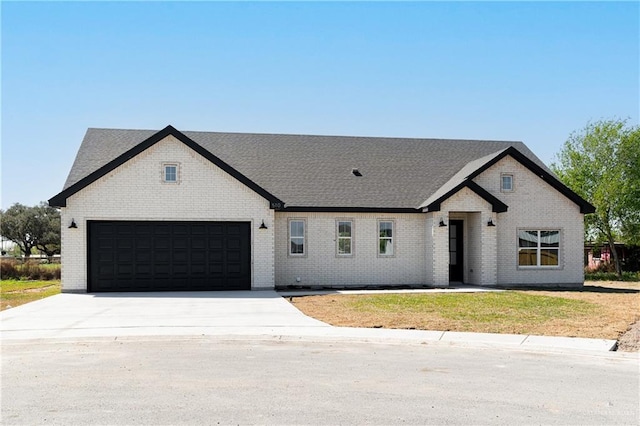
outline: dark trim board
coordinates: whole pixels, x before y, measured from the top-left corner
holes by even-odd
[[[150,221],[87,221],[87,292],[176,291],[251,290],[251,222]]]
[[[470,180],[466,180],[461,183],[434,201],[426,206],[427,212],[440,211],[441,207],[441,203],[445,201],[453,195],[465,187],[468,188],[486,201],[492,205],[492,211],[498,213],[507,212],[508,206],[476,183]]]
[[[375,207],[320,207],[298,206],[292,206],[290,207],[285,207],[277,210],[277,211],[292,212],[323,212],[338,213],[342,212],[349,213],[422,213],[422,209],[410,208]]]

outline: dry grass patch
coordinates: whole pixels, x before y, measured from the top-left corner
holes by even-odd
[[[293,298],[293,304],[306,314],[335,326],[372,327],[525,334],[616,339],[634,322],[640,318],[640,283],[597,282],[588,283],[583,290],[563,291],[508,291],[497,293],[448,293],[402,294],[339,295],[312,296]]]
[[[60,280],[31,281],[27,280],[2,280],[0,283],[0,310],[4,310],[13,307],[44,298],[60,293],[61,289]]]

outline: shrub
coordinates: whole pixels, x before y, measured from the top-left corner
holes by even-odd
[[[19,279],[20,275],[15,259],[0,259],[0,279]]]
[[[617,274],[614,272],[585,272],[585,280],[592,281],[619,281]],[[640,281],[640,272],[623,272],[622,277],[622,281],[630,281],[634,282],[636,281]]]
[[[0,262],[0,277],[3,279],[9,279],[42,280],[49,280],[60,279],[61,275],[60,265],[42,265],[34,261],[28,261],[21,265],[14,259],[2,259]]]

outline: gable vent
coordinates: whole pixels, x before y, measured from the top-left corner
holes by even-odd
[[[354,176],[361,177],[362,175],[362,174],[357,168],[353,168],[355,169],[352,169],[352,173]]]

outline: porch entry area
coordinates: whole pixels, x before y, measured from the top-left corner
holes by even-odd
[[[496,258],[496,227],[488,224],[492,216],[484,212],[449,212],[447,249],[449,254],[448,275],[448,284],[459,283],[486,285],[495,281]]]

